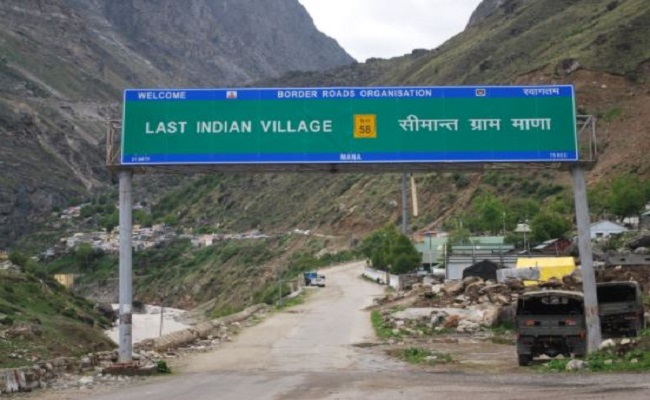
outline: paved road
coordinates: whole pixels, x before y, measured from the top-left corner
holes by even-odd
[[[317,290],[306,304],[268,318],[260,324],[247,329],[232,342],[214,352],[195,356],[174,376],[92,397],[86,393],[84,397],[99,400],[169,400],[176,399],[199,400],[216,399],[239,400],[262,399],[323,399],[338,400],[371,398],[375,400],[412,399],[558,399],[623,399],[638,400],[650,398],[650,383],[645,375],[604,375],[505,373],[497,374],[452,372],[412,367],[390,359],[375,350],[356,345],[374,340],[368,313],[363,310],[383,289],[358,278],[363,264],[352,264],[327,271],[328,287]]]

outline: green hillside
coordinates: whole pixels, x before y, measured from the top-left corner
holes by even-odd
[[[634,176],[645,184],[650,177],[650,141],[648,136],[650,97],[650,3],[645,0],[541,0],[533,1],[509,0],[494,13],[433,51],[416,50],[412,54],[388,60],[372,60],[320,73],[292,73],[281,78],[258,82],[255,86],[445,85],[458,84],[575,84],[579,112],[599,117],[599,161],[588,177],[590,184],[602,184],[602,196],[609,196],[607,183],[620,176]],[[311,174],[214,174],[177,179],[178,185],[150,204],[148,222],[167,222],[180,231],[191,229],[208,233],[239,233],[254,229],[270,234],[275,239],[245,243],[217,243],[214,249],[197,250],[185,247],[158,250],[169,257],[150,252],[137,255],[135,297],[150,301],[163,292],[174,305],[190,306],[218,297],[214,312],[240,308],[265,296],[257,295],[273,284],[281,268],[307,268],[325,255],[352,248],[372,230],[401,219],[400,175],[394,174]],[[565,170],[500,171],[482,174],[447,172],[415,174],[421,213],[411,221],[411,231],[432,228],[455,229],[483,210],[507,210],[506,230],[512,230],[522,218],[559,219],[571,225],[573,201],[569,190],[571,179]],[[99,268],[85,272],[89,283],[95,277],[115,286],[116,270]],[[147,176],[135,181],[135,192],[160,190]],[[301,239],[283,235],[295,229],[309,230],[315,234]],[[495,227],[474,221],[471,227],[482,233]],[[599,207],[593,217],[608,211]]]
[[[62,356],[79,356],[93,352],[113,349],[115,345],[103,332],[112,322],[93,309],[93,304],[83,298],[73,294],[51,278],[41,275],[41,277],[11,269],[1,269],[0,277],[0,368],[7,368],[16,366],[31,365],[35,362],[47,360]]]

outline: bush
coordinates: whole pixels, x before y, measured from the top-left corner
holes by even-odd
[[[11,262],[16,265],[20,267],[24,268],[29,260],[28,256],[20,252],[11,252],[8,257]]]
[[[157,372],[159,373],[168,374],[172,372],[166,361],[160,360],[158,361],[157,362]]]

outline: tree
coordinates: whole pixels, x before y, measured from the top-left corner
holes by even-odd
[[[398,274],[408,272],[418,267],[421,263],[421,255],[407,236],[399,233],[395,225],[390,224],[372,233],[364,239],[360,247],[360,251],[370,260],[374,268],[387,271]]]
[[[87,270],[92,262],[95,255],[95,251],[91,245],[87,243],[80,243],[77,247],[75,251],[74,257],[77,264],[80,270]]]
[[[470,240],[471,232],[465,228],[460,227],[452,231],[449,238],[449,243],[454,245],[458,245],[469,244]]]
[[[20,252],[13,252],[9,254],[8,258],[10,262],[19,267],[24,268],[27,264],[29,260],[28,256]]]
[[[607,187],[604,184],[600,183],[588,188],[588,201],[589,209],[590,213],[598,217],[605,216],[609,206],[608,201],[608,196],[609,196]]]
[[[506,208],[506,223],[509,229],[514,229],[519,221],[522,221],[533,218],[540,212],[540,205],[538,201],[528,198],[516,198],[509,201]]]
[[[571,222],[559,214],[551,211],[543,211],[534,218],[531,223],[532,235],[532,239],[537,242],[541,242],[560,237],[567,233],[571,229],[572,225]]]
[[[646,202],[644,189],[639,178],[628,174],[617,177],[612,181],[608,197],[607,198],[608,207],[612,213],[621,219],[631,216],[638,215],[643,209]]]
[[[504,204],[493,194],[489,192],[485,192],[474,199],[472,203],[473,208],[478,220],[478,228],[482,231],[487,231],[493,233],[497,233],[502,231],[504,219]]]
[[[409,238],[401,234],[396,237],[396,242],[392,246],[389,253],[391,268],[391,272],[395,274],[403,274],[412,271],[421,265],[422,260],[421,253],[417,251],[417,250]]]

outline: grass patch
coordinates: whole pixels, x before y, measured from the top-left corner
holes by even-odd
[[[453,359],[451,355],[447,353],[441,353],[432,351],[424,348],[415,347],[411,347],[406,349],[401,350],[397,357],[409,363],[421,365],[421,364],[432,365],[443,363],[449,363],[453,361]]]
[[[515,329],[514,324],[513,322],[504,322],[494,326],[487,329],[494,335],[498,336],[511,335],[513,334]]]
[[[377,337],[384,339],[401,337],[402,335],[400,331],[387,326],[385,321],[383,317],[379,311],[373,311],[371,314],[371,322],[376,333]]]
[[[612,122],[621,118],[623,112],[622,108],[615,107],[605,111],[602,115],[602,120],[606,122]]]
[[[606,349],[589,354],[585,360],[588,364],[587,371],[594,372],[640,372],[650,370],[650,341],[647,336],[642,336],[635,348],[622,355],[614,349]],[[570,359],[555,359],[542,366],[543,370],[558,372],[564,372]],[[643,333],[648,336],[647,328]]]
[[[304,304],[307,298],[308,294],[308,293],[304,291],[297,296],[294,297],[282,299],[282,303],[280,305],[276,305],[276,309],[281,310],[291,308],[300,305]]]

